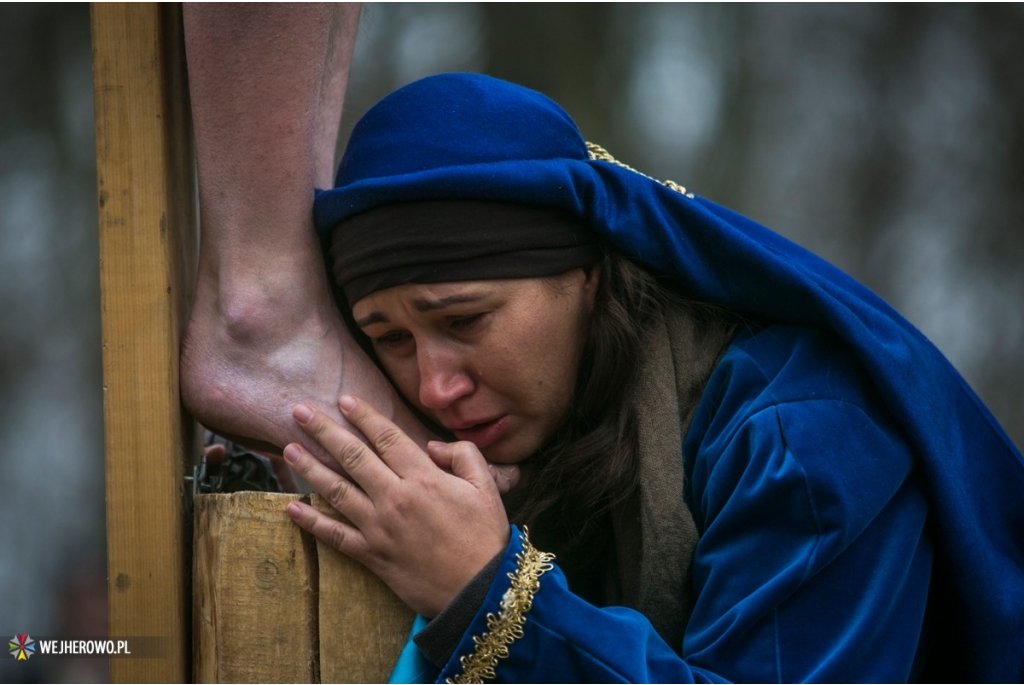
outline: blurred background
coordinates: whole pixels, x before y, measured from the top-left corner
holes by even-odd
[[[538,89],[565,106],[586,136],[632,166],[738,210],[820,254],[875,290],[933,340],[985,401],[1018,446],[1024,445],[1024,45],[1024,5],[869,5],[415,4],[398,3],[365,7],[347,99],[342,142],[359,114],[392,89],[427,74],[453,70],[485,72]],[[0,503],[0,632],[86,638],[106,631],[102,392],[89,21],[87,5],[3,5],[0,9],[0,476],[6,484]],[[108,675],[103,660],[12,662],[0,654],[0,680],[103,681]]]

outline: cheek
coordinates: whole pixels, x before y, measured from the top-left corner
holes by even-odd
[[[418,406],[419,392],[419,371],[415,356],[409,359],[395,360],[380,359],[386,374],[400,394],[407,400]]]
[[[555,310],[553,315],[536,320],[529,333],[532,362],[531,366],[534,370],[534,389],[544,394],[547,398],[549,404],[555,405],[560,409],[566,409],[573,393],[580,360],[582,345],[582,328],[580,318],[572,308]]]

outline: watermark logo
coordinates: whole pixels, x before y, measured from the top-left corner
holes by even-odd
[[[36,647],[35,642],[28,634],[16,634],[10,641],[9,645],[11,654],[16,660],[23,661],[27,661],[35,652]]]
[[[10,655],[16,660],[25,661],[34,656],[49,658],[80,658],[85,657],[108,658],[133,658],[137,659],[166,658],[168,653],[167,638],[162,636],[142,636],[111,638],[53,638],[45,636],[37,636],[34,640],[29,634],[17,634],[9,640]]]

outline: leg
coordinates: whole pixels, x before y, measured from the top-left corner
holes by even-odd
[[[185,6],[185,29],[200,189],[201,234],[198,282],[182,348],[181,375],[183,401],[200,422],[265,452],[275,452],[292,440],[316,448],[295,426],[290,411],[299,401],[312,404],[340,421],[336,398],[344,391],[366,397],[422,443],[427,433],[401,403],[390,385],[349,336],[330,297],[310,214],[314,186],[330,187],[340,114],[359,14],[358,5],[210,5]],[[321,449],[313,453],[330,460]]]

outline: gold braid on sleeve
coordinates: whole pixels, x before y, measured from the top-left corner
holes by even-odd
[[[590,159],[608,162],[633,172],[667,187],[689,198],[693,199],[694,195],[683,186],[671,180],[659,181],[617,160],[606,150],[602,147],[594,143],[586,142],[587,147]]]
[[[487,631],[478,637],[474,636],[475,650],[470,654],[461,658],[462,673],[448,679],[447,683],[479,683],[495,679],[495,668],[499,659],[507,658],[510,645],[523,636],[523,627],[526,613],[530,610],[534,596],[539,589],[539,577],[552,568],[553,554],[541,552],[534,548],[528,538],[528,530],[524,527],[521,534],[522,551],[516,555],[517,565],[515,572],[507,573],[511,583],[500,603],[500,610],[496,617],[492,612],[487,615]]]

